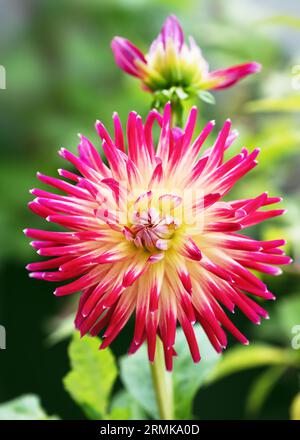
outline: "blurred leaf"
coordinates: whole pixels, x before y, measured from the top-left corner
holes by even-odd
[[[293,327],[299,324],[300,308],[300,298],[298,294],[294,295],[290,295],[284,298],[279,299],[273,306],[272,319],[264,322],[262,326],[255,333],[258,337],[290,345],[293,337],[294,336],[292,332]]]
[[[191,358],[186,340],[182,329],[178,329],[175,346],[178,356],[174,361],[173,380],[176,419],[189,419],[192,415],[192,403],[196,393],[205,380],[207,376],[211,371],[219,357],[212,348],[203,331],[199,326],[194,326],[201,351],[202,359],[199,364],[194,364]],[[126,356],[121,359],[121,378],[127,390],[145,411],[151,416],[158,419],[159,417],[156,400],[152,384],[151,374],[149,362],[147,356],[146,349],[143,345],[136,354],[130,357]]]
[[[300,420],[300,391],[295,397],[292,402],[290,409],[290,419],[293,420]]]
[[[270,179],[266,180],[266,176],[276,176],[274,184],[278,183],[278,174],[290,170],[290,162],[287,160],[294,160],[293,155],[298,155],[300,140],[300,130],[296,127],[290,117],[286,116],[276,117],[276,123],[274,123],[274,118],[265,115],[264,124],[262,128],[257,132],[252,132],[243,138],[243,145],[251,145],[261,147],[259,158],[259,165],[256,169],[252,171],[252,180],[254,185],[259,183],[258,176],[264,179],[262,183],[264,188],[267,182],[269,192],[272,191]],[[289,175],[286,175],[284,181],[285,183]],[[286,163],[282,163],[282,159],[286,159]],[[280,161],[280,167],[277,165]]]
[[[0,166],[1,184],[1,196],[2,208],[0,214],[0,226],[1,224],[0,237],[1,244],[0,251],[0,256],[11,257],[18,254],[18,259],[28,260],[28,255],[32,255],[32,250],[28,244],[28,240],[24,235],[22,231],[26,224],[31,215],[26,205],[30,198],[28,190],[33,184],[35,177],[32,171],[32,164],[30,165],[24,161],[21,163],[16,160],[12,168],[7,160],[1,160]],[[28,215],[28,219],[24,216]]]
[[[129,408],[113,408],[111,412],[105,415],[104,418],[106,420],[129,420],[130,418],[130,412]]]
[[[47,82],[49,76],[49,71],[45,68],[45,64],[39,54],[36,46],[29,41],[23,41],[20,39],[15,51],[10,53],[6,60],[6,64],[9,74],[9,79],[7,87],[9,87],[11,99],[16,101],[26,113],[26,109],[31,104],[26,101],[27,97],[41,99],[46,92]]]
[[[54,330],[51,331],[46,340],[47,345],[52,346],[68,338],[73,334],[74,330],[74,317],[73,315],[71,316],[67,316],[60,319],[57,325]]]
[[[223,22],[218,22],[214,20],[201,21],[201,26],[199,26],[199,16],[194,21],[194,27],[190,32],[197,41],[205,43],[209,50],[209,62],[216,68],[222,68],[222,66],[229,66],[236,63],[246,62],[253,58],[259,62],[263,62],[264,66],[271,66],[279,55],[278,45],[267,36],[261,32],[254,31],[252,22],[247,26],[243,23],[236,23],[229,25]],[[256,80],[260,79],[257,76]]]
[[[262,240],[269,241],[278,239],[278,238],[286,240],[286,244],[285,245],[281,247],[287,254],[290,252],[291,244],[290,240],[291,238],[288,228],[277,226],[267,225],[269,226],[264,227],[262,233]]]
[[[286,15],[276,15],[278,16],[269,17],[259,21],[255,23],[258,25],[282,25],[295,28],[300,30],[300,18]]]
[[[290,350],[274,347],[270,345],[257,343],[246,347],[237,346],[227,351],[223,356],[212,372],[208,379],[208,383],[214,382],[229,375],[248,369],[258,367],[270,365],[282,365],[287,366],[292,365],[296,366],[299,361],[296,354]]]
[[[221,357],[216,353],[204,332],[198,324],[194,327],[202,358],[198,364],[194,364],[192,360],[184,333],[181,329],[178,332],[175,348],[178,354],[178,358],[174,361],[174,389],[175,411],[176,417],[179,419],[186,419],[192,415],[192,408],[193,400],[200,387],[202,386],[213,369]]]
[[[114,395],[112,399],[111,405],[111,409],[112,413],[116,414],[120,410],[126,412],[128,420],[143,420],[147,419],[146,414],[139,404],[133,398],[128,392],[123,389]]]
[[[254,112],[291,112],[300,111],[300,95],[289,95],[291,96],[280,98],[269,98],[252,101],[248,102],[245,107],[246,111],[253,113]]]
[[[38,396],[29,394],[28,395],[24,395],[10,401],[4,403],[0,405],[0,420],[57,420],[60,419],[56,416],[48,416],[45,412],[41,406],[40,399]]]
[[[120,374],[123,384],[128,392],[149,415],[156,419],[159,419],[159,415],[154,391],[152,381],[149,361],[147,356],[146,347],[143,345],[134,355],[128,356],[126,355],[121,358],[120,363]]]
[[[214,95],[207,91],[201,91],[198,93],[198,97],[203,101],[209,104],[210,104],[214,105],[216,102]]]
[[[280,323],[280,327],[289,342],[292,337],[292,330],[294,326],[299,325],[300,309],[300,295],[290,296],[286,298],[282,299],[278,305],[277,311],[278,315],[278,320]]]
[[[69,346],[69,355],[71,363],[71,371],[67,374],[63,380],[66,389],[75,401],[83,410],[90,419],[99,419],[106,417],[110,396],[117,374],[117,370],[114,357],[109,349],[99,351],[100,342],[98,338],[93,338],[87,337],[80,339],[79,333],[76,331]]]
[[[173,10],[174,10],[174,8],[178,9],[182,9],[186,11],[187,8],[194,8],[195,6],[196,0],[187,0],[187,1],[183,3],[182,0],[154,0],[154,2],[160,6],[164,4]],[[127,2],[128,4],[128,0],[126,0],[126,4]]]
[[[286,366],[276,366],[268,369],[260,375],[258,377],[255,381],[250,390],[248,394],[246,405],[246,410],[249,415],[255,416],[259,413],[268,397],[274,387],[276,383],[286,370]]]

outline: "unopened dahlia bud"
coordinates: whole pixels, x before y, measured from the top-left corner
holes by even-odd
[[[159,35],[153,42],[145,55],[128,40],[121,37],[115,37],[112,42],[112,48],[117,65],[128,74],[138,77],[142,82],[144,89],[157,94],[162,93],[170,100],[175,92],[181,100],[196,95],[203,99],[207,90],[215,90],[230,87],[243,78],[260,70],[260,64],[253,62],[237,65],[229,68],[211,71],[199,48],[191,36],[186,44],[184,40],[184,34],[176,16],[169,16],[166,20]]]

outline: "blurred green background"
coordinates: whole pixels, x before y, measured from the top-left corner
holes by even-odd
[[[83,418],[82,414],[63,389],[61,380],[69,368],[66,340],[53,345],[46,344],[50,329],[65,317],[73,306],[68,300],[55,298],[50,284],[29,279],[24,266],[37,258],[22,233],[24,227],[42,227],[42,220],[28,212],[26,205],[30,198],[28,190],[37,184],[35,174],[37,170],[54,175],[62,163],[56,152],[61,146],[76,150],[77,133],[81,132],[97,142],[93,127],[96,119],[101,119],[110,129],[112,111],[118,111],[123,121],[130,110],[134,109],[144,115],[149,108],[151,97],[141,91],[137,81],[125,75],[115,65],[109,44],[114,35],[124,35],[145,50],[159,31],[166,16],[171,13],[177,14],[187,35],[193,35],[213,69],[253,60],[263,63],[263,71],[230,89],[215,93],[216,105],[200,104],[199,127],[212,117],[220,125],[229,116],[241,135],[232,148],[232,153],[244,145],[262,148],[259,166],[238,184],[233,195],[242,198],[268,190],[270,195],[283,195],[283,206],[289,210],[284,218],[268,222],[252,232],[259,237],[268,239],[283,237],[288,239],[287,251],[293,256],[294,262],[280,278],[266,280],[279,300],[265,305],[272,318],[256,328],[239,314],[234,319],[255,344],[261,342],[291,350],[292,327],[300,323],[300,207],[300,43],[300,5],[298,0],[275,1],[243,0],[222,1],[212,0],[88,0],[0,0],[0,64],[6,68],[7,88],[0,91],[1,201],[0,224],[0,271],[1,275],[0,324],[5,326],[7,333],[7,350],[0,350],[0,403],[29,392],[40,395],[46,412],[70,419]],[[300,370],[284,364],[275,384],[276,370],[263,362],[261,366],[237,372],[202,389],[196,398],[194,413],[198,419],[241,419],[249,417],[275,419],[289,419],[291,401],[299,390]],[[255,393],[263,393],[267,385],[262,378],[269,376],[271,385],[261,409],[254,414],[248,411],[250,390],[257,386]],[[113,345],[113,350],[117,357],[126,352],[132,329],[129,325]]]

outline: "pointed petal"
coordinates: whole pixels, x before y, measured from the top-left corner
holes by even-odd
[[[169,39],[173,41],[178,49],[180,50],[184,42],[184,36],[183,31],[179,22],[176,16],[174,15],[170,15],[165,21],[162,28],[161,33],[161,38],[165,48]]]
[[[208,81],[212,84],[210,88],[214,90],[226,88],[231,86],[243,78],[249,75],[261,71],[261,65],[255,62],[250,62],[252,63],[247,63],[238,65],[225,69],[216,70],[209,73]]]
[[[132,76],[140,77],[140,72],[136,64],[136,60],[142,62],[146,64],[147,63],[145,58],[141,51],[127,39],[117,36],[112,40],[111,47],[114,54],[116,64],[123,70],[129,74],[134,75]]]

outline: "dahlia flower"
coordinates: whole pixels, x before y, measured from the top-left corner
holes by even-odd
[[[281,198],[269,197],[267,193],[248,199],[222,201],[239,179],[257,165],[258,148],[250,152],[245,148],[231,159],[224,161],[224,153],[236,136],[228,119],[225,123],[212,147],[206,149],[200,159],[198,153],[214,127],[214,122],[209,122],[198,136],[192,140],[198,110],[193,107],[183,130],[171,125],[171,106],[168,102],[162,115],[156,110],[151,110],[145,121],[134,112],[129,113],[126,143],[118,114],[114,114],[114,140],[100,122],[96,122],[96,129],[102,141],[102,148],[107,160],[106,165],[94,145],[81,134],[77,156],[64,148],[59,154],[75,167],[79,173],[64,169],[58,169],[59,175],[66,180],[37,173],[40,181],[64,193],[60,194],[42,189],[34,189],[30,191],[36,198],[29,204],[31,211],[67,230],[61,231],[26,229],[24,234],[34,239],[32,245],[40,256],[49,257],[44,261],[31,263],[27,267],[31,277],[56,282],[71,281],[55,289],[55,295],[60,296],[81,292],[75,324],[81,335],[102,335],[102,348],[107,347],[117,336],[131,316],[135,314],[135,329],[129,353],[133,353],[147,340],[149,360],[154,360],[157,335],[163,343],[167,370],[172,370],[177,322],[182,326],[194,361],[200,361],[200,354],[193,326],[196,322],[200,323],[217,352],[221,352],[227,345],[226,329],[243,344],[249,343],[247,339],[231,322],[224,310],[231,312],[237,307],[255,324],[268,317],[267,312],[252,298],[275,299],[267,287],[251,270],[278,276],[281,271],[276,265],[288,264],[291,260],[280,248],[285,240],[259,241],[241,234],[241,230],[284,213],[282,209],[261,210],[260,208],[279,202]],[[155,143],[152,131],[155,123],[160,127],[159,139]]]
[[[142,82],[144,88],[151,92],[180,90],[180,97],[198,94],[205,90],[214,90],[226,88],[231,86],[241,79],[250,74],[258,72],[261,67],[258,63],[253,62],[237,65],[229,68],[217,70],[209,72],[208,62],[203,58],[200,48],[197,45],[192,37],[189,37],[189,46],[184,41],[184,36],[183,31],[178,20],[175,16],[169,16],[166,20],[158,37],[153,41],[147,54],[145,55],[132,43],[128,40],[118,36],[112,40],[112,48],[115,58],[116,64],[123,70],[129,74],[139,78]]]

